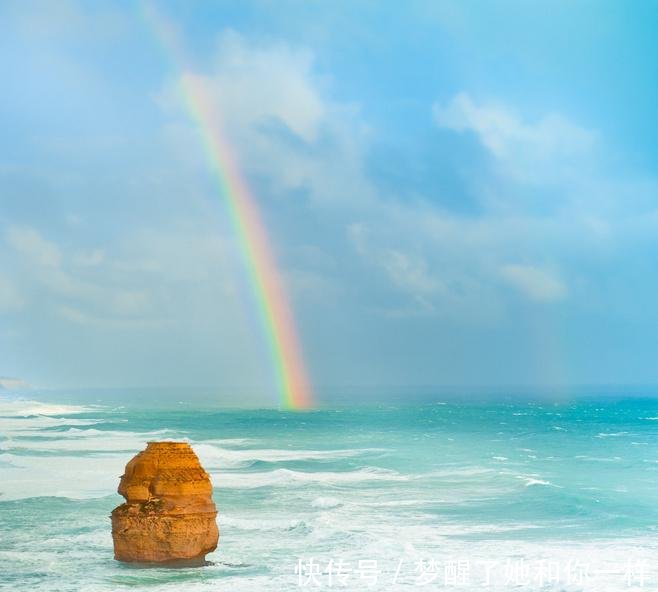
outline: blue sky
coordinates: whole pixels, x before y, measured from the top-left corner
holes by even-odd
[[[162,2],[154,4],[184,37],[195,73],[206,78],[227,122],[228,135],[261,206],[297,316],[311,378],[321,392],[336,386],[474,385],[548,387],[585,384],[658,384],[658,156],[656,3],[605,2]],[[178,72],[134,2],[8,2],[0,5],[0,122],[0,375],[17,375],[43,386],[130,386],[219,385],[227,394],[246,387],[271,399],[272,369],[234,235],[195,130],[176,91]]]

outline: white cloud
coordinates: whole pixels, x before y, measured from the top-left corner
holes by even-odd
[[[427,309],[432,310],[431,298],[439,292],[443,291],[443,286],[429,270],[425,261],[421,258],[412,256],[398,250],[391,249],[384,252],[383,266],[394,284],[404,291],[408,293],[420,304]]]
[[[404,294],[420,314],[442,314],[465,319],[498,317],[506,294],[500,278],[536,301],[564,301],[569,289],[557,273],[535,265],[509,265],[521,249],[531,262],[541,260],[547,247],[557,265],[568,271],[567,261],[575,245],[595,250],[614,238],[618,212],[609,205],[620,202],[601,169],[601,142],[597,132],[583,127],[556,112],[525,118],[508,105],[475,102],[467,93],[458,93],[451,101],[433,105],[433,117],[439,128],[473,133],[492,158],[498,177],[474,179],[482,211],[476,216],[464,216],[434,207],[434,196],[419,194],[413,202],[405,202],[393,195],[383,196],[367,167],[370,133],[357,106],[335,102],[327,94],[328,87],[315,71],[311,52],[281,43],[262,43],[231,32],[222,35],[213,69],[200,78],[219,106],[239,161],[250,175],[265,180],[271,193],[291,200],[301,193],[308,198],[310,213],[323,221],[323,238],[317,237],[316,250],[345,249],[344,277],[337,273],[331,280],[344,283],[359,263],[370,267],[374,281],[388,280],[392,294]],[[287,275],[310,280],[313,269],[299,269]],[[177,134],[180,139],[192,126],[180,119]],[[296,251],[304,246],[294,244],[295,237],[288,236],[284,246]],[[377,310],[399,307],[399,301],[377,305]],[[353,264],[350,260],[349,248],[360,256]],[[161,96],[174,101],[171,88]],[[347,244],[339,244],[348,228]],[[281,134],[281,125],[292,133]]]
[[[567,285],[553,272],[533,265],[511,264],[505,264],[500,269],[500,273],[502,278],[529,298],[539,302],[555,302],[564,299],[568,293]]]
[[[86,313],[76,308],[69,306],[62,306],[58,308],[58,314],[63,318],[69,321],[74,323],[83,325],[92,323],[93,321],[92,317]]]
[[[64,216],[64,220],[66,224],[73,228],[81,227],[84,223],[83,217],[78,214],[74,213],[69,213]]]
[[[381,273],[396,292],[406,295],[412,308],[422,314],[449,314],[456,311],[464,318],[496,316],[499,307],[494,292],[500,289],[498,270],[521,241],[530,245],[541,235],[557,240],[566,232],[557,221],[519,215],[512,209],[512,215],[465,218],[437,210],[422,201],[407,204],[397,201],[383,201],[366,168],[369,133],[356,107],[331,101],[322,91],[321,79],[314,72],[311,52],[280,43],[271,44],[253,43],[235,32],[223,33],[213,71],[197,78],[213,98],[227,126],[233,147],[237,149],[238,159],[250,173],[266,178],[282,195],[291,195],[290,190],[303,187],[317,215],[348,228],[351,247],[356,249],[362,262]],[[446,107],[436,104],[433,110],[438,125],[457,131],[473,131],[510,176],[520,179],[537,181],[558,165],[569,169],[575,156],[586,157],[596,144],[596,136],[557,115],[549,115],[529,124],[502,106],[478,106],[465,94],[459,94]],[[558,297],[559,290],[545,278],[543,286],[536,276],[533,286],[526,289],[538,299]],[[267,123],[277,121],[305,143],[298,146]],[[399,303],[390,305],[398,311]],[[167,91],[168,100],[175,96]],[[305,276],[300,270],[294,276]]]
[[[12,280],[4,275],[0,274],[0,312],[8,312],[17,310],[22,308],[25,303],[19,291]]]
[[[60,247],[54,242],[43,237],[37,229],[29,226],[10,226],[5,233],[6,241],[14,250],[26,259],[27,264],[22,266],[23,271],[22,275],[60,295],[78,297],[93,295],[96,291],[96,287],[91,283],[64,270],[65,258]]]
[[[220,36],[217,54],[210,71],[204,73],[188,72],[183,74],[210,97],[237,158],[240,168],[252,176],[267,177],[271,187],[283,195],[290,190],[304,188],[313,201],[354,202],[354,194],[358,192],[360,202],[374,190],[364,177],[362,169],[364,141],[369,132],[355,104],[333,102],[326,94],[327,81],[317,74],[313,66],[313,54],[308,49],[293,46],[283,42],[255,42],[233,31],[227,31]],[[160,107],[174,117],[166,126],[166,139],[176,157],[184,162],[193,154],[199,155],[199,141],[174,85],[170,83],[156,99]],[[205,161],[198,157],[197,162],[205,165]]]
[[[402,205],[383,204],[378,210],[372,213],[368,225],[364,223],[352,224],[348,230],[350,240],[363,262],[389,282],[392,289],[389,294],[381,293],[375,295],[379,303],[372,309],[388,317],[433,316],[447,317],[467,323],[478,322],[489,323],[500,316],[500,302],[486,266],[480,259],[478,242],[496,246],[491,250],[498,250],[496,238],[474,228],[468,230],[468,223],[450,219],[441,213]],[[389,298],[391,293],[405,296],[405,302]]]
[[[284,42],[270,43],[252,43],[235,31],[227,30],[219,38],[216,55],[210,72],[203,73],[188,71],[181,74],[190,84],[201,88],[211,96],[225,130],[235,136],[240,136],[246,131],[262,128],[274,123],[281,124],[305,142],[312,142],[316,140],[326,112],[326,105],[319,91],[318,80],[313,73],[313,53],[307,49],[294,47]],[[155,99],[163,109],[173,113],[181,108],[175,87],[168,87]]]
[[[148,316],[149,307],[152,304],[150,296],[145,290],[121,290],[113,295],[112,302],[112,311],[121,316]]]
[[[434,119],[438,126],[458,132],[472,132],[476,134],[480,142],[504,167],[506,172],[518,179],[530,181],[545,181],[551,177],[559,179],[567,174],[579,173],[597,147],[598,137],[596,133],[575,124],[560,114],[553,113],[545,115],[533,122],[525,121],[510,109],[502,105],[490,104],[477,105],[468,94],[461,92],[446,104],[434,103],[433,108]]]
[[[5,233],[8,244],[27,260],[14,279],[21,283],[23,290],[38,299],[43,296],[62,317],[80,323],[84,319],[98,317],[106,319],[125,317],[150,316],[148,291],[130,288],[139,276],[117,278],[109,273],[110,269],[105,263],[105,252],[97,248],[68,253],[54,242],[43,237],[36,228],[24,226],[10,226]],[[0,277],[0,306],[16,308],[22,303],[13,282],[4,281]]]
[[[105,253],[103,249],[96,248],[94,249],[81,251],[74,255],[73,260],[74,265],[81,267],[96,267],[102,264],[105,258]]]
[[[296,49],[283,42],[265,45],[249,44],[239,33],[228,31],[221,35],[216,65],[216,72],[211,81],[221,112],[228,112],[233,116],[228,125],[251,125],[255,123],[266,123],[271,118],[277,119],[303,139],[310,142],[316,139],[319,124],[324,115],[324,103],[319,94],[312,78],[313,54],[305,49]]]
[[[9,245],[16,251],[27,257],[34,264],[45,267],[59,267],[61,260],[61,254],[57,245],[43,238],[39,232],[34,228],[22,226],[10,226],[6,232],[6,239]]]
[[[101,312],[85,310],[74,306],[63,305],[56,308],[55,312],[61,319],[79,326],[86,327],[92,330],[100,329],[105,330],[116,330],[127,331],[131,329],[137,329],[141,331],[145,329],[160,329],[167,326],[172,327],[172,323],[167,319],[158,318],[151,316],[118,316],[110,311],[110,314],[104,316]]]

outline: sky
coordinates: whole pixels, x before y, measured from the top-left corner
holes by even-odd
[[[297,322],[310,380],[321,395],[337,388],[492,387],[562,388],[578,385],[658,385],[658,84],[657,2],[387,1],[159,1],[151,4],[177,31],[188,57],[184,73],[158,37],[138,1],[7,1],[0,3],[0,375],[17,376],[41,387],[214,385],[229,399],[245,388],[272,400],[273,367],[238,243],[196,127],[178,92],[183,74],[203,77],[225,122],[227,138],[260,207]]]

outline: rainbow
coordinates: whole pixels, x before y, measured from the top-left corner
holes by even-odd
[[[291,409],[305,409],[312,406],[313,397],[300,346],[294,317],[257,204],[240,169],[237,160],[224,132],[220,115],[203,77],[194,75],[188,72],[184,55],[174,30],[149,4],[143,3],[143,14],[167,53],[178,67],[180,92],[189,115],[199,131],[217,186],[218,195],[225,199],[256,299],[274,366],[281,406]]]

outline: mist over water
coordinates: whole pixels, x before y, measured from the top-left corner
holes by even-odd
[[[566,403],[509,403],[398,405],[326,409],[302,413],[271,410],[216,409],[208,405],[174,404],[175,397],[156,408],[122,402],[85,404],[0,399],[0,565],[11,565],[11,570],[0,570],[0,589],[111,591],[142,584],[152,590],[304,590],[294,569],[312,559],[323,566],[341,560],[352,569],[343,589],[418,590],[440,588],[445,567],[455,561],[468,566],[468,579],[456,587],[465,590],[483,589],[487,566],[494,563],[489,590],[603,590],[658,589],[658,504],[658,402],[637,400]],[[150,440],[189,440],[212,478],[221,536],[218,550],[207,557],[213,564],[201,569],[135,569],[113,561],[109,511],[123,500],[115,491],[126,462]],[[561,582],[539,582],[510,572],[523,561],[529,570],[542,562],[561,566]],[[567,582],[566,570],[576,562],[590,565],[587,580]],[[637,578],[627,585],[627,563],[647,562],[643,588]],[[442,567],[434,580],[424,581],[419,566],[431,560]],[[357,570],[362,561],[377,561],[376,582]]]

